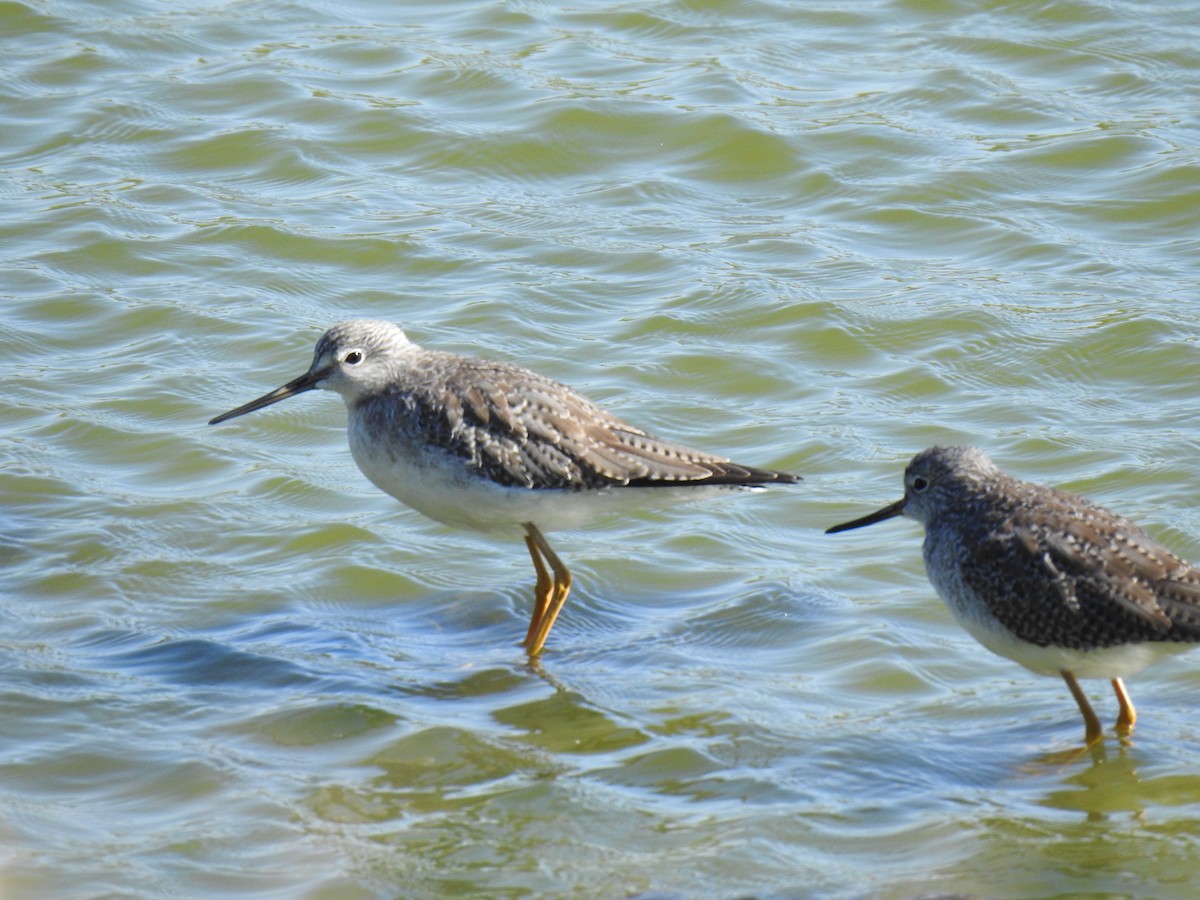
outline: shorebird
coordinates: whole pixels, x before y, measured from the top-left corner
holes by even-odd
[[[1089,746],[1102,738],[1102,727],[1076,678],[1109,678],[1119,702],[1117,733],[1127,736],[1134,728],[1137,713],[1122,680],[1159,659],[1193,648],[1200,639],[1200,569],[1179,558],[1130,521],[1078,495],[1011,477],[999,469],[981,450],[968,447],[934,447],[917,454],[906,469],[904,498],[874,513],[828,529],[827,534],[848,530],[902,515],[919,521],[925,528],[923,555],[929,579],[960,625],[988,649],[1035,672],[1063,676],[1085,720],[1085,741]]]
[[[338,392],[347,405],[349,449],[360,470],[376,487],[419,512],[449,526],[502,534],[523,534],[536,574],[534,607],[524,646],[531,657],[539,655],[571,588],[571,574],[544,537],[543,531],[581,526],[602,513],[799,480],[798,476],[737,464],[724,457],[665,441],[620,419],[571,388],[517,365],[420,348],[395,323],[352,319],[333,326],[317,342],[309,371],[272,392],[210,420],[214,425],[315,388]]]

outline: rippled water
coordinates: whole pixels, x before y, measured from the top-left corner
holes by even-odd
[[[1083,729],[1064,686],[985,653],[951,623],[921,571],[918,527],[905,521],[829,538],[823,528],[898,497],[903,462],[932,442],[978,443],[1015,474],[1078,489],[1136,519],[1185,556],[1200,558],[1197,401],[1200,331],[1200,16],[1193,4],[1120,2],[677,2],[76,3],[0,3],[1,345],[9,363],[3,405],[0,768],[0,892],[4,896],[844,896],[1121,894],[1194,897],[1200,823],[1197,661],[1184,656],[1131,680],[1142,717],[1134,740],[1068,758]],[[395,319],[427,346],[516,360],[583,389],[633,421],[676,439],[806,476],[798,487],[636,517],[552,538],[577,581],[540,669],[522,657],[533,572],[521,544],[446,530],[375,492],[352,466],[336,398],[312,394],[213,429],[206,420],[301,373],[322,328],[350,315]],[[1088,685],[1110,727],[1116,706],[1102,683]]]

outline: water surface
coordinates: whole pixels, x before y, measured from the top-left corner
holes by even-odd
[[[1142,717],[1134,740],[1072,757],[1083,727],[1065,687],[987,654],[952,624],[921,571],[919,527],[905,520],[831,538],[822,529],[897,498],[905,460],[932,442],[977,443],[1016,474],[1077,489],[1134,518],[1183,555],[1200,560],[1199,380],[1200,16],[1191,3],[681,2],[71,3],[2,4],[0,342],[9,364],[3,403],[0,782],[0,895],[15,897],[737,896],[1102,895],[1194,896],[1200,815],[1197,661],[1182,656],[1130,681]],[[351,463],[338,399],[314,393],[213,429],[206,420],[301,373],[322,329],[351,315],[394,319],[427,346],[514,360],[579,387],[640,425],[747,462],[803,473],[799,487],[637,516],[551,537],[577,581],[540,668],[521,654],[533,574],[522,546],[429,523],[373,490]],[[1087,685],[1109,726],[1116,706],[1103,682]]]

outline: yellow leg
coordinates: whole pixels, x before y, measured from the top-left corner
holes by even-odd
[[[524,643],[527,648],[531,645],[538,631],[539,626],[550,605],[552,589],[553,585],[549,574],[546,569],[536,544],[528,530],[525,539],[537,576],[534,595],[534,605],[530,623]]]
[[[539,602],[540,616],[537,607],[525,644],[529,656],[536,656],[541,653],[548,635],[568,596],[572,581],[571,574],[550,546],[538,528],[532,523],[525,523],[526,537],[532,555],[536,549],[549,565],[553,575],[551,589],[543,600]],[[539,586],[543,585],[544,567],[539,566],[535,555],[535,564],[539,569]]]
[[[1063,669],[1061,673],[1078,705],[1085,721],[1085,744],[1089,746],[1102,739],[1102,728],[1098,718],[1080,687],[1073,673]]]
[[[1118,734],[1127,735],[1133,731],[1137,716],[1136,711],[1129,695],[1121,679],[1117,678],[1111,682],[1119,703],[1119,713],[1116,725]]]

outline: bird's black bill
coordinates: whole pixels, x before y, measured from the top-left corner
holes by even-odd
[[[825,534],[831,534],[866,526],[895,517],[902,514],[905,504],[905,499],[900,500],[877,511],[857,519],[827,528]]]
[[[286,398],[314,389],[317,384],[326,373],[310,371],[283,386],[228,412],[221,414],[210,420],[208,424],[214,425],[256,410],[263,408]]]

